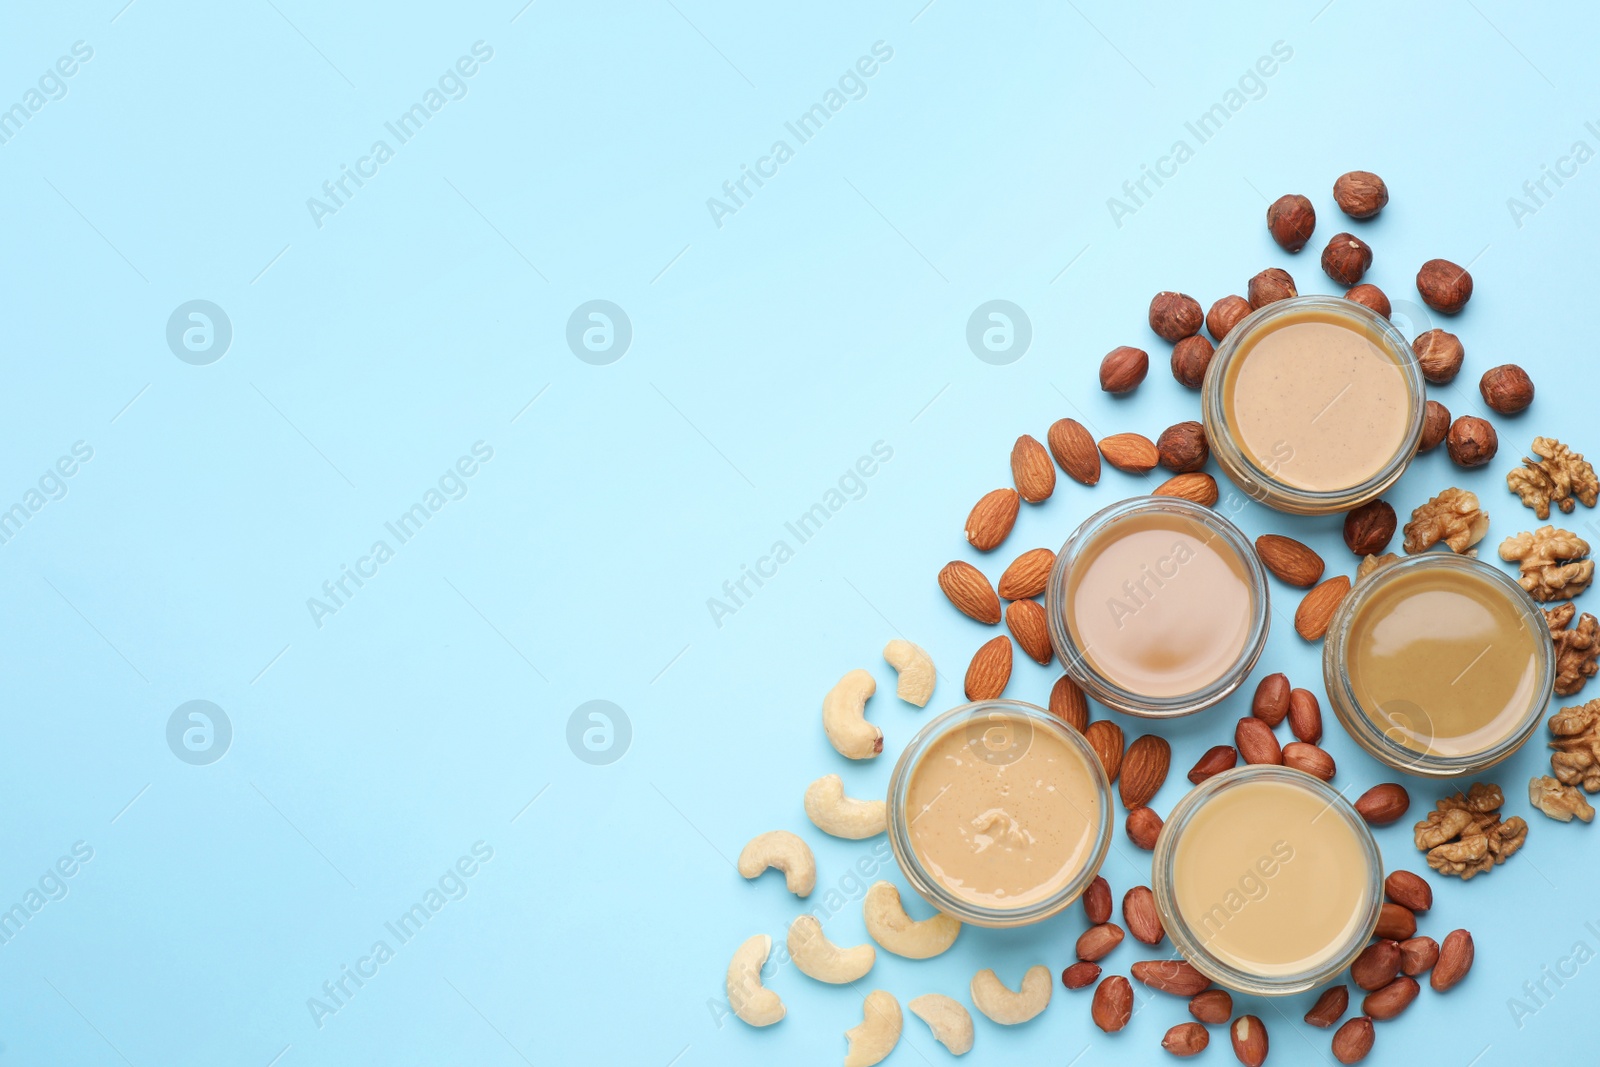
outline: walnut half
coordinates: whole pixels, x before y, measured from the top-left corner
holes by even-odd
[[[1416,846],[1427,853],[1427,862],[1432,869],[1467,880],[1500,864],[1522,847],[1529,828],[1520,816],[1501,821],[1499,809],[1503,804],[1503,793],[1497,785],[1475,782],[1466,794],[1457,793],[1436,802],[1436,809],[1413,828]]]
[[[1553,501],[1563,513],[1573,512],[1575,499],[1592,508],[1600,497],[1600,482],[1592,465],[1579,453],[1575,453],[1567,446],[1554,438],[1536,437],[1531,448],[1540,459],[1524,458],[1524,467],[1514,469],[1507,474],[1507,485],[1521,500],[1524,505],[1534,509],[1539,520],[1548,519]]]
[[[1591,793],[1600,791],[1600,700],[1592,700],[1585,704],[1563,708],[1549,720],[1548,727],[1554,739],[1548,745],[1554,751],[1551,757],[1552,770],[1556,778],[1565,785],[1578,786]]]
[[[1487,533],[1489,518],[1480,508],[1478,499],[1474,493],[1457,488],[1448,488],[1417,508],[1404,528],[1404,551],[1408,554],[1420,553],[1442,541],[1455,553],[1464,553]]]
[[[1600,670],[1596,662],[1600,655],[1600,620],[1586,612],[1579,616],[1576,627],[1568,628],[1577,614],[1577,607],[1570,602],[1543,610],[1552,635],[1557,659],[1554,692],[1561,696],[1570,696],[1580,691],[1586,681]]]
[[[1577,788],[1562,783],[1556,779],[1548,776],[1540,776],[1529,780],[1529,798],[1534,807],[1553,819],[1563,822],[1569,822],[1575,817],[1586,823],[1593,821],[1595,810]]]
[[[1543,602],[1573,598],[1583,592],[1590,584],[1594,575],[1594,561],[1587,558],[1590,548],[1589,543],[1573,532],[1547,525],[1531,532],[1523,532],[1506,539],[1499,548],[1499,554],[1503,560],[1518,562],[1521,572],[1519,583],[1535,600]]]

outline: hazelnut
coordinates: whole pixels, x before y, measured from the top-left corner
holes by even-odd
[[[1294,297],[1298,295],[1293,279],[1286,271],[1278,268],[1267,268],[1250,279],[1247,289],[1249,303],[1252,309],[1259,309],[1271,303]]]
[[[1179,341],[1174,347],[1171,359],[1172,372],[1176,380],[1188,388],[1197,389],[1202,385],[1206,371],[1214,355],[1214,347],[1204,336],[1196,334]]]
[[[1416,283],[1419,294],[1429,307],[1444,314],[1454,314],[1462,310],[1472,295],[1473,285],[1471,275],[1463,268],[1447,260],[1433,259],[1424,263],[1417,275]]]
[[[1451,415],[1447,408],[1437,400],[1427,400],[1425,407],[1425,413],[1422,433],[1419,443],[1419,452],[1429,451],[1438,446],[1445,438],[1451,424]]]
[[[1389,300],[1380,288],[1369,283],[1362,283],[1351,288],[1344,295],[1346,299],[1367,307],[1385,319],[1390,318],[1392,308]]]
[[[1497,435],[1492,425],[1485,420],[1474,416],[1463,416],[1456,419],[1447,433],[1446,446],[1451,459],[1460,466],[1469,468],[1481,466],[1493,459],[1498,447]]]
[[[1486,404],[1497,413],[1504,415],[1518,414],[1530,405],[1534,397],[1534,386],[1526,372],[1516,364],[1506,364],[1489,369],[1484,373],[1480,381],[1480,391]]]
[[[1333,185],[1334,199],[1344,213],[1356,219],[1366,219],[1377,215],[1388,202],[1388,191],[1382,179],[1375,174],[1364,171],[1351,171],[1339,177]]]
[[[1267,224],[1272,237],[1286,251],[1296,253],[1304,247],[1313,233],[1315,222],[1315,211],[1309,199],[1300,194],[1286,194],[1271,204],[1267,210]]]
[[[1188,421],[1173,425],[1161,433],[1156,442],[1160,464],[1175,473],[1187,473],[1201,470],[1209,456],[1209,449],[1204,429],[1200,422]]]
[[[1355,555],[1363,557],[1382,553],[1387,547],[1396,531],[1397,519],[1394,508],[1384,500],[1372,500],[1347,513],[1343,525],[1343,536],[1346,544]]]
[[[1203,315],[1199,302],[1185,294],[1173,292],[1160,292],[1152,300],[1147,314],[1151,329],[1168,342],[1175,343],[1198,332],[1203,322]]]
[[[1371,265],[1373,257],[1371,247],[1352,234],[1341,232],[1330,239],[1321,256],[1321,267],[1333,281],[1348,287],[1356,285]]]
[[[1239,295],[1230,295],[1222,298],[1213,304],[1206,317],[1206,325],[1216,342],[1220,343],[1238,322],[1250,314],[1254,309],[1249,301]]]
[[[1424,377],[1434,384],[1447,384],[1457,375],[1463,362],[1464,350],[1459,338],[1449,332],[1435,328],[1418,335],[1412,342],[1412,348]]]
[[[1145,351],[1129,346],[1118,346],[1103,358],[1099,374],[1101,388],[1108,393],[1123,394],[1133,391],[1144,379],[1148,370],[1148,355]]]

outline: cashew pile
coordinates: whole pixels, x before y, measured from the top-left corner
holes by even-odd
[[[826,735],[837,751],[848,758],[858,760],[875,758],[883,749],[882,731],[864,719],[865,703],[876,691],[876,683],[870,673],[860,668],[847,673],[826,695],[823,702],[823,724]]]
[[[804,807],[807,815],[818,828],[832,836],[849,839],[861,839],[874,836],[885,831],[887,806],[884,800],[862,800],[846,797],[841,777],[836,774],[829,774],[811,783],[804,795]]]
[[[970,989],[973,1002],[980,1012],[995,1022],[1004,1025],[1015,1025],[1029,1021],[1043,1011],[1050,1002],[1053,986],[1051,972],[1042,965],[1036,965],[1027,970],[1018,992],[1013,992],[1003,984],[992,969],[979,970],[972,980]]]
[[[906,1007],[927,1024],[934,1037],[954,1055],[963,1055],[973,1047],[974,1029],[970,1013],[957,1001],[943,994],[924,994],[911,1000]]]
[[[738,872],[747,879],[755,879],[770,867],[784,871],[788,890],[801,898],[808,896],[814,888],[816,880],[815,861],[810,847],[798,836],[788,831],[776,830],[760,834],[749,842],[740,853],[737,863]]]
[[[939,912],[925,920],[912,920],[903,908],[898,889],[890,882],[878,881],[868,890],[863,905],[863,914],[868,933],[880,946],[897,955],[912,959],[927,959],[938,955],[952,947],[963,925],[951,916]]]
[[[890,640],[883,650],[883,657],[898,672],[897,695],[903,700],[918,707],[925,707],[933,692],[936,681],[936,671],[932,660],[928,653],[918,646],[902,639]]]
[[[735,952],[728,968],[726,986],[730,1005],[736,1016],[751,1026],[762,1027],[772,1025],[785,1017],[786,1010],[779,995],[763,987],[760,973],[770,952],[771,939],[768,935],[758,934],[745,941]]]
[[[844,1062],[844,1067],[870,1067],[880,1062],[892,1052],[898,1042],[902,1030],[903,1018],[898,1001],[890,994],[881,990],[874,990],[865,997],[863,1008],[863,1022],[845,1033],[850,1048]]]
[[[787,946],[791,958],[802,973],[816,980],[831,984],[846,984],[859,980],[871,970],[876,958],[876,950],[868,944],[845,948],[834,944],[823,934],[819,920],[808,914],[799,916],[790,925],[787,940]]]

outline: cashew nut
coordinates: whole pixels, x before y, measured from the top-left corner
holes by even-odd
[[[852,759],[869,759],[878,755],[883,748],[882,731],[864,719],[865,703],[875,693],[876,683],[869,672],[856,668],[844,675],[825,697],[823,703],[823,725],[830,742],[842,755]]]
[[[873,990],[864,1000],[863,1023],[846,1031],[849,1048],[843,1067],[871,1067],[884,1059],[892,1052],[899,1040],[903,1023],[902,1013],[898,1001],[890,994],[881,990]]]
[[[898,673],[897,694],[901,699],[918,707],[925,707],[932,695],[936,681],[936,669],[929,654],[914,643],[901,639],[890,640],[883,650],[883,657]]]
[[[865,976],[874,965],[876,953],[871,945],[866,944],[845,948],[832,943],[823,933],[818,919],[812,915],[806,914],[795,919],[789,927],[787,945],[790,956],[801,972],[816,980],[832,984],[851,983]]]
[[[1027,970],[1018,992],[1013,992],[1003,984],[992,969],[983,969],[974,976],[971,983],[971,994],[974,1005],[986,1016],[994,1022],[1005,1025],[1015,1025],[1029,1021],[1043,1011],[1050,1001],[1053,987],[1051,972],[1042,965],[1036,965]]]
[[[816,880],[816,867],[812,851],[802,839],[788,831],[776,830],[760,834],[747,843],[741,852],[737,864],[738,872],[747,879],[755,879],[769,868],[777,868],[785,873],[787,889],[803,899],[813,890]]]
[[[846,797],[840,775],[829,774],[811,783],[805,792],[804,803],[806,814],[818,828],[833,836],[850,839],[863,839],[886,831],[886,802],[881,800],[862,800]]]
[[[959,920],[940,912],[925,920],[912,920],[903,909],[898,888],[886,881],[878,881],[871,886],[864,900],[863,911],[865,924],[869,934],[880,946],[893,953],[910,959],[922,959],[934,957],[949,949],[956,939],[962,926]]]
[[[758,934],[745,941],[734,953],[728,969],[726,985],[730,1005],[737,1016],[751,1026],[760,1027],[772,1025],[785,1017],[786,1009],[777,993],[762,987],[761,972],[771,948],[771,937],[765,934]]]
[[[926,1022],[935,1039],[945,1046],[953,1055],[963,1055],[973,1047],[974,1029],[971,1016],[959,1002],[943,994],[924,994],[909,1001],[907,1006],[911,1012]]]

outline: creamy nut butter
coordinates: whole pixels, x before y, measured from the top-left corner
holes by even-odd
[[[1196,692],[1224,677],[1239,660],[1252,633],[1253,587],[1244,560],[1234,546],[1199,521],[1179,512],[1156,510],[1124,516],[1101,529],[1077,552],[1068,574],[1064,602],[1066,624],[1078,652],[1098,674],[1123,689],[1145,696],[1167,697]]]
[[[1358,837],[1336,814],[1323,818],[1329,807],[1319,795],[1283,782],[1264,780],[1243,784],[1214,796],[1196,811],[1177,840],[1172,872],[1178,908],[1190,930],[1211,954],[1241,970],[1260,975],[1285,975],[1314,969],[1344,949],[1370,909],[1370,872]]]
[[[1292,487],[1324,492],[1347,489],[1365,482],[1385,467],[1406,443],[1414,401],[1400,363],[1359,320],[1328,311],[1308,309],[1281,317],[1249,333],[1230,362],[1223,386],[1224,409],[1238,445],[1256,465]]]
[[[923,870],[947,893],[972,905],[992,909],[1021,909],[1059,895],[1097,855],[1106,802],[1098,778],[1083,752],[1052,729],[1038,728],[1025,717],[1003,710],[957,718],[947,730],[930,741],[910,771],[903,816],[910,847]]]

